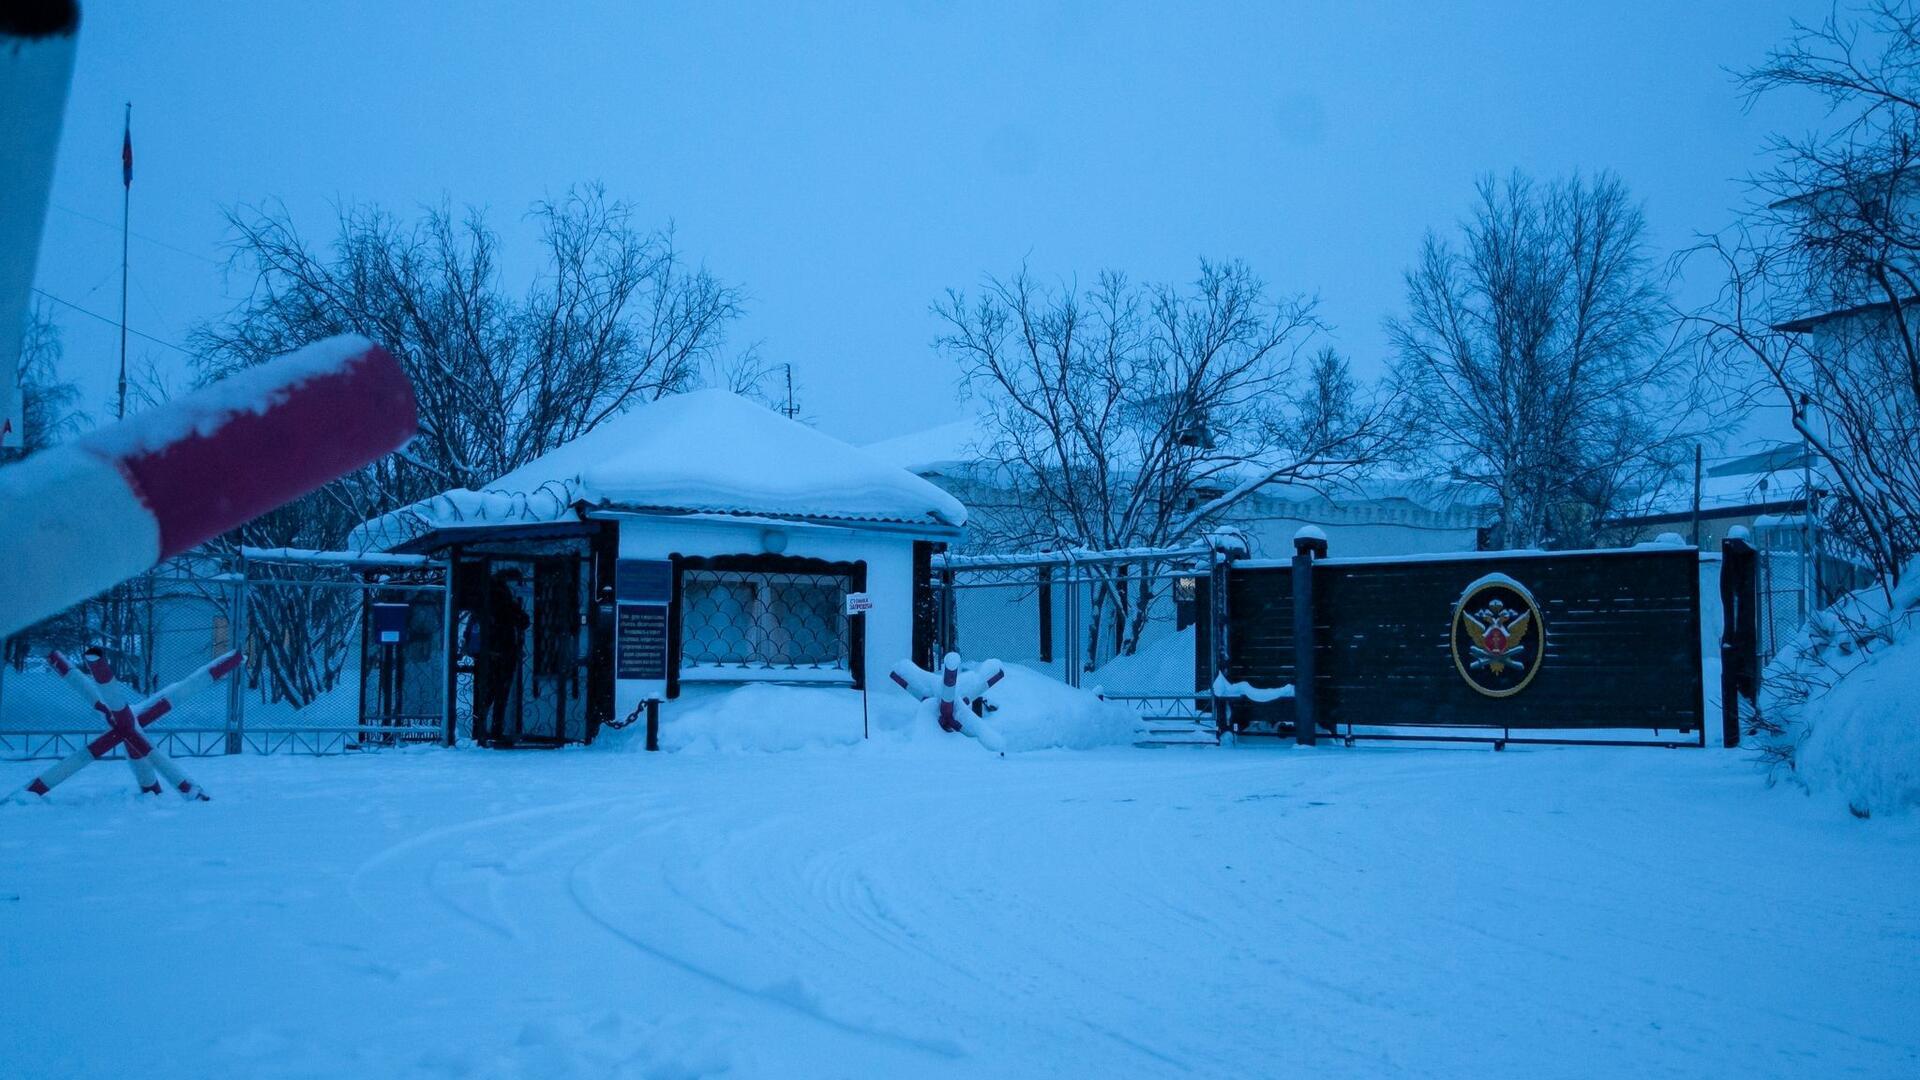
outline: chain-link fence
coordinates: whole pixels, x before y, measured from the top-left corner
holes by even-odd
[[[96,645],[135,696],[144,696],[239,647],[247,658],[236,678],[179,703],[147,730],[159,746],[173,756],[287,752],[329,753],[404,742],[439,741],[447,730],[444,565],[410,557],[365,558],[304,552],[256,552],[254,557],[182,560],[151,572],[7,639],[0,675],[0,757],[16,759],[64,756],[104,730],[99,717],[53,672],[46,655],[55,650],[74,658]]]
[[[1139,551],[1018,556],[949,556],[936,559],[933,577],[941,612],[938,652],[957,651],[972,660],[994,659],[1031,668],[1071,685],[1096,690],[1107,699],[1130,704],[1148,722],[1150,731],[1212,725],[1204,691],[1196,695],[1197,624],[1209,615],[1199,607],[1199,580],[1208,576],[1212,554],[1206,547]]]
[[[1757,555],[1758,650],[1763,662],[1791,642],[1814,611],[1832,604],[1844,594],[1871,584],[1875,576],[1863,559],[1845,551],[1829,534],[1796,517],[1756,523],[1753,539]]]

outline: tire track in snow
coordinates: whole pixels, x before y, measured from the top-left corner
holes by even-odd
[[[349,875],[348,896],[363,913],[375,919],[391,917],[392,911],[378,909],[367,900],[367,880],[376,873],[416,853],[429,852],[440,844],[472,833],[549,818],[558,814],[644,803],[647,797],[628,796],[603,799],[581,800],[502,813],[427,830],[390,845],[368,857]],[[485,884],[490,912],[475,912],[449,894],[440,873],[446,861],[429,857],[418,870],[419,888],[449,912],[503,940],[517,940],[518,931],[500,910],[491,880]],[[468,867],[503,869],[509,864],[491,861]]]
[[[602,863],[613,854],[634,845],[630,841],[606,846],[577,862],[567,876],[568,892],[579,912],[617,939],[657,961],[750,1000],[787,1011],[834,1030],[877,1043],[945,1059],[965,1058],[965,1050],[950,1041],[917,1036],[855,1024],[831,1015],[798,988],[788,992],[782,983],[760,990],[743,984],[728,976],[666,950],[625,927],[602,911],[607,901],[599,893],[599,877]]]

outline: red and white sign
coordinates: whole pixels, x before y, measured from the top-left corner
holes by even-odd
[[[846,595],[846,605],[845,610],[847,615],[863,614],[872,610],[874,605],[869,593],[863,592],[851,592]]]

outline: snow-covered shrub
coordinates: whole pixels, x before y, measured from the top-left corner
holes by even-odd
[[[1775,776],[1787,776],[1815,795],[1840,798],[1856,816],[1897,813],[1920,806],[1920,718],[1914,706],[1920,699],[1920,563],[1913,565],[1891,593],[1877,586],[1856,592],[1815,615],[1765,669],[1759,706],[1746,720]]]

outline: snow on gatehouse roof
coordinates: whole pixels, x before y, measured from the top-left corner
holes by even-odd
[[[361,524],[352,535],[350,545],[363,550],[391,548],[436,530],[575,521],[590,510],[621,510],[917,525],[943,532],[964,525],[968,512],[958,500],[928,481],[813,428],[724,390],[700,390],[666,397],[615,418],[490,483],[484,490],[455,489]]]

